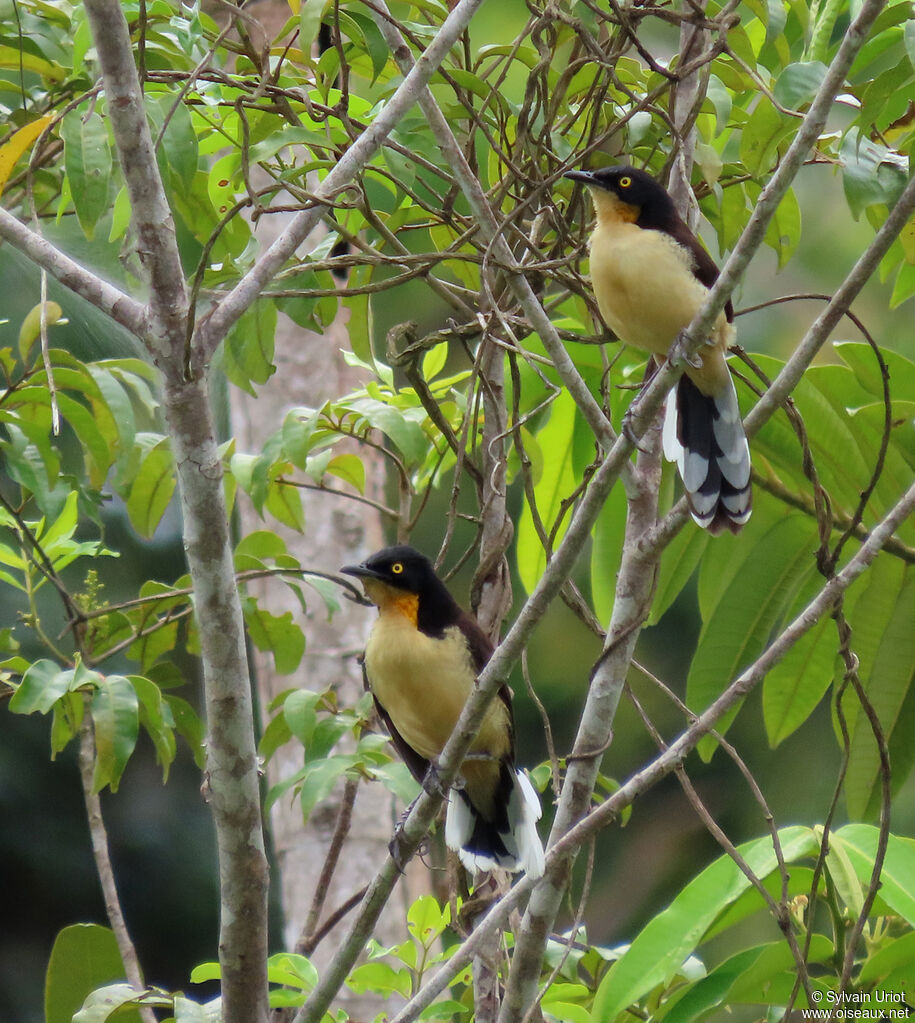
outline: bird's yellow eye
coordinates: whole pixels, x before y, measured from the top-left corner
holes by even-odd
[[[399,575],[403,572],[404,568],[403,564],[399,562],[392,563],[391,569],[392,573]]]
[[[628,176],[623,176],[625,177],[620,178],[619,183],[621,188],[626,188],[630,187],[632,183],[632,179]]]

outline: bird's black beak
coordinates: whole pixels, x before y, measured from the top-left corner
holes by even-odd
[[[594,172],[585,170],[572,170],[564,173],[562,177],[575,181],[579,181],[585,184],[593,184]]]
[[[368,567],[363,562],[362,564],[345,566],[340,569],[341,573],[351,575],[360,578],[384,579],[381,573]]]

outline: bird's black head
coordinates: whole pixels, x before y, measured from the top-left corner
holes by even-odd
[[[425,555],[408,545],[397,545],[382,549],[370,556],[358,565],[347,566],[341,569],[344,574],[348,574],[364,579],[377,580],[395,588],[414,594],[422,594],[429,586],[431,581],[438,582],[432,563]]]
[[[645,171],[627,165],[603,168],[596,171],[577,170],[566,172],[565,177],[586,184],[595,196],[595,205],[599,203],[602,194],[616,203],[621,203],[632,212],[628,218],[642,227],[665,227],[676,214],[674,203],[667,191],[650,175]]]
[[[396,545],[379,550],[357,565],[346,566],[340,571],[360,578],[370,599],[382,609],[390,605],[401,605],[401,611],[405,606],[403,598],[418,597],[410,603],[417,627],[430,635],[440,635],[442,630],[455,623],[461,614],[461,610],[443,582],[438,577],[430,560],[410,545]]]

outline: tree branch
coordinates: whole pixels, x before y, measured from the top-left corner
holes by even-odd
[[[87,301],[138,337],[144,337],[146,329],[146,310],[143,305],[77,263],[51,243],[24,225],[6,210],[0,207],[0,236],[49,273],[64,286]]]
[[[459,0],[428,47],[374,120],[348,149],[328,174],[315,188],[314,195],[318,203],[329,202],[337,192],[349,184],[378,150],[396,125],[413,104],[484,0]],[[325,214],[325,207],[317,204],[297,214],[279,236],[223,301],[199,325],[196,332],[196,345],[202,358],[206,359],[232,326],[257,298]]]
[[[251,692],[242,613],[234,578],[233,554],[211,408],[201,362],[192,374],[185,352],[188,301],[173,223],[159,174],[124,12],[118,0],[87,0],[86,7],[102,70],[108,112],[128,190],[141,262],[150,288],[149,325],[144,339],[165,380],[164,405],[179,481],[184,528],[184,543],[193,585],[200,634],[208,728],[207,757],[207,791],[216,829],[220,877],[220,949],[222,1005],[224,1023],[261,1023],[267,1019],[267,900],[268,866],[265,854]]]

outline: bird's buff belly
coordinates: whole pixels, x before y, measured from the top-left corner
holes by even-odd
[[[406,623],[378,619],[366,648],[366,671],[372,691],[405,741],[424,758],[431,760],[439,755],[453,729],[468,696],[475,677],[475,671],[462,634],[455,628],[447,629],[443,639],[436,639],[425,635]]]

